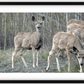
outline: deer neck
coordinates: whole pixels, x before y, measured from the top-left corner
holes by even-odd
[[[83,50],[82,49],[82,45],[79,39],[76,39],[75,46],[78,50],[79,51]]]
[[[39,29],[36,30],[37,34],[38,34],[42,36],[43,36],[43,34],[42,30],[37,30]]]

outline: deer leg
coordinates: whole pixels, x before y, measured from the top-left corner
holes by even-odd
[[[80,67],[80,72],[81,74],[83,70],[81,64]]]
[[[32,47],[33,57],[33,67],[35,67],[35,49],[36,48]]]
[[[39,50],[37,50],[37,59],[36,66],[38,66],[38,60],[39,54]]]
[[[52,50],[49,52],[48,61],[48,65],[46,69],[47,70],[49,70],[50,66],[50,60],[51,56],[54,52],[54,50]]]
[[[20,55],[23,62],[26,68],[27,67],[28,67],[24,58],[23,55],[23,54],[27,51],[23,49],[21,54]]]
[[[14,52],[12,54],[12,68],[14,68],[14,60],[15,56],[19,50],[19,48],[16,48]]]
[[[58,59],[61,53],[59,50],[59,54],[58,52],[55,56],[57,64],[58,71],[60,72],[60,68],[59,61]]]
[[[66,48],[67,55],[68,59],[68,72],[70,72],[70,54],[68,48]]]

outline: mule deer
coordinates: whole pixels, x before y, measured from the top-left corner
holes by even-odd
[[[68,72],[70,72],[70,52],[76,55],[78,59],[80,67],[80,72],[82,72],[82,68],[83,62],[82,60],[84,56],[84,51],[82,50],[82,46],[78,37],[79,36],[74,35],[70,33],[64,32],[58,32],[58,33],[54,35],[53,39],[53,43],[51,51],[49,52],[48,61],[48,65],[46,69],[47,70],[49,70],[50,66],[50,59],[52,54],[57,50],[58,50],[58,51],[55,56],[56,57],[57,67],[59,72],[60,70],[59,62],[58,58],[61,50],[66,50],[68,59]]]
[[[31,50],[32,48],[33,56],[33,67],[35,67],[35,50],[37,50],[37,61],[36,65],[38,66],[38,61],[39,51],[42,45],[42,25],[44,21],[44,19],[45,19],[43,15],[42,20],[43,21],[37,21],[36,23],[35,18],[36,17],[32,16],[32,21],[34,21],[35,22],[36,32],[30,33],[31,32],[23,33],[21,32],[17,34],[14,38],[14,42],[15,48],[14,52],[12,54],[12,68],[14,68],[14,60],[15,56],[20,49],[22,48],[22,52],[21,52],[20,56],[25,66],[28,67],[25,60],[24,59],[23,54],[24,54],[26,50]]]
[[[83,20],[79,21],[74,19],[72,19],[67,23],[67,27],[69,24],[76,23],[80,25],[84,26],[84,21]]]
[[[79,21],[72,19],[67,23],[67,32],[74,34],[75,34],[79,37],[81,41],[83,46],[84,46],[84,21]]]

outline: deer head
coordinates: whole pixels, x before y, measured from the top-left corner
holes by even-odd
[[[79,51],[77,57],[79,64],[79,65],[83,66],[83,62],[84,54],[84,50],[80,50],[82,51]]]
[[[41,31],[42,26],[45,19],[45,17],[43,16],[41,21],[36,21],[34,16],[32,16],[32,21],[36,22],[35,23],[35,26],[37,31]]]

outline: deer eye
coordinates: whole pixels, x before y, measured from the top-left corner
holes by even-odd
[[[80,58],[79,56],[78,58]]]
[[[84,57],[83,56],[83,58],[84,58]]]

